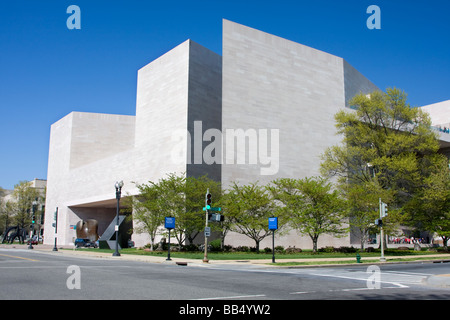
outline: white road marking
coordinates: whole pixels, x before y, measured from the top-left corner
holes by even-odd
[[[369,279],[365,278],[359,278],[346,276],[338,275],[321,274],[320,274],[315,273],[310,275],[313,275],[318,276],[331,277],[347,279],[361,281],[366,281]],[[400,287],[407,287],[407,286],[400,284],[396,282],[390,281],[375,281],[378,283],[383,283],[396,285]],[[403,280],[402,282],[404,282]]]

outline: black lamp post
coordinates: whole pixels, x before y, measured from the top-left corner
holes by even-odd
[[[32,242],[34,229],[35,219],[35,215],[37,206],[37,202],[35,201],[33,201],[32,204],[32,209],[31,207],[32,215],[32,219],[30,227],[30,234],[29,245],[28,249],[33,249]]]
[[[118,242],[119,222],[119,210],[121,194],[121,189],[123,186],[123,181],[121,181],[115,183],[116,195],[117,204],[116,213],[116,226],[115,224],[116,240],[115,251],[113,254],[113,256],[120,256],[120,254],[118,250]]]

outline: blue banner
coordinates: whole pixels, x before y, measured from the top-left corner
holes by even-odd
[[[276,217],[271,217],[268,219],[269,229],[270,230],[277,230],[278,228],[278,218]]]
[[[165,217],[165,228],[168,229],[174,229],[175,227],[175,218],[173,217]]]

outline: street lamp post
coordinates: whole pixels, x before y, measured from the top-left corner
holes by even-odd
[[[55,233],[54,244],[53,251],[58,251],[57,246],[57,231],[58,215],[58,207],[56,207],[56,211],[54,213],[54,222],[53,224],[55,229]]]
[[[113,254],[113,256],[120,256],[120,254],[118,250],[118,243],[119,223],[119,212],[121,193],[121,189],[123,186],[123,181],[121,180],[120,182],[116,182],[115,184],[116,194],[117,205],[116,210],[116,218],[115,233],[116,240],[115,247],[115,251]]]
[[[34,230],[35,219],[35,215],[37,206],[37,202],[35,201],[33,201],[32,204],[32,209],[31,207],[32,215],[32,222],[30,226],[30,234],[29,245],[28,249],[33,249],[32,242]]]
[[[382,223],[381,221],[380,232],[380,241],[381,253],[380,262],[385,262],[386,260],[385,256],[384,255],[384,241],[383,222]],[[381,200],[381,198],[379,198],[379,203],[380,219],[382,222],[382,219],[384,216],[383,204]]]

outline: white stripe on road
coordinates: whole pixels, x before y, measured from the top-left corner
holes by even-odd
[[[402,275],[409,276],[430,276],[434,274],[424,273],[417,273],[411,272],[393,271],[383,271],[383,273],[390,273]]]
[[[366,278],[359,278],[344,276],[335,275],[321,274],[310,274],[313,275],[318,276],[331,277],[347,279],[354,280],[362,281],[366,281],[367,283],[368,279]],[[391,284],[396,285],[400,287],[407,287],[407,286],[400,284],[396,282],[386,281],[372,281],[371,279],[372,282],[383,283]],[[404,282],[403,280],[402,282]]]

